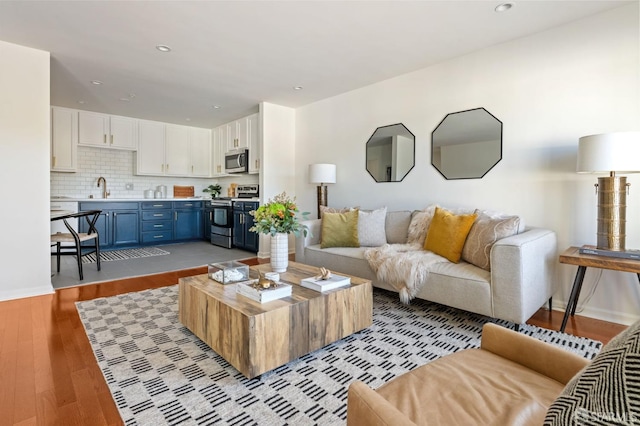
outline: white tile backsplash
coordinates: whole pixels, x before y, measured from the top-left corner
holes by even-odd
[[[201,191],[210,184],[219,183],[222,187],[222,195],[226,195],[226,190],[230,183],[245,184],[258,184],[258,175],[235,175],[231,177],[217,178],[187,178],[152,176],[138,176],[134,174],[135,153],[131,151],[106,149],[90,147],[78,146],[77,150],[78,158],[77,173],[50,172],[51,196],[64,196],[76,198],[87,198],[91,195],[96,198],[102,198],[102,188],[97,188],[97,180],[101,176],[107,180],[107,188],[110,192],[110,198],[143,198],[145,189],[154,189],[159,185],[167,185],[167,197],[173,197],[173,185],[194,186],[196,196],[208,196]],[[125,190],[126,183],[133,183],[134,190]]]

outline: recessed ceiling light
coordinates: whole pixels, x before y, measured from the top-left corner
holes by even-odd
[[[132,99],[136,97],[137,96],[133,93],[129,93],[128,97],[129,95],[129,99],[130,98]]]
[[[126,97],[119,98],[120,101],[126,102],[130,102],[131,99]]]
[[[157,45],[156,48],[158,51],[166,53],[171,51],[171,48],[169,46],[163,45]]]
[[[78,100],[77,103],[80,104],[85,104],[85,101],[83,100]]]
[[[101,85],[104,83],[101,81],[97,80],[93,80],[92,79],[91,84],[96,85]]]
[[[507,11],[513,7],[513,3],[502,3],[504,4],[500,4],[494,8],[495,12],[499,13]]]
[[[219,105],[213,105],[212,108],[215,109],[219,109],[222,107]]]
[[[294,86],[293,89],[296,90],[301,90],[304,88],[301,86]]]
[[[186,118],[185,121],[189,122],[192,120],[190,118]]]

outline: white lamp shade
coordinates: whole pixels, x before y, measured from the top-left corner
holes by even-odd
[[[631,173],[640,171],[640,132],[619,132],[615,133],[599,134],[581,137],[579,141],[577,167],[577,172],[582,173],[599,173],[610,172]]]
[[[332,164],[310,164],[309,167],[309,183],[336,183],[336,165]]]

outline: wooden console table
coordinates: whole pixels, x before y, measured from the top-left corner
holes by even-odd
[[[587,266],[591,267],[619,271],[636,273],[640,282],[640,261],[630,259],[626,259],[596,255],[582,254],[579,251],[579,247],[570,247],[561,254],[559,258],[559,263],[569,264],[578,266],[578,268],[574,281],[561,326],[560,331],[564,332],[569,315],[574,317]]]

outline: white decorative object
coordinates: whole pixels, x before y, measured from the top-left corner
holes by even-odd
[[[280,280],[280,274],[275,272],[266,272],[264,275],[266,279],[276,282],[279,282]]]
[[[250,280],[248,281],[237,283],[236,290],[237,294],[247,297],[260,303],[264,303],[282,298],[291,296],[292,292],[292,286],[288,284],[277,284],[277,286],[266,289],[261,288],[256,286],[258,280]]]
[[[232,261],[228,261],[226,262],[212,263],[208,265],[208,274],[209,278],[224,285],[249,279],[249,266],[240,262]]]
[[[277,233],[271,237],[271,245],[270,262],[272,271],[280,273],[286,271],[288,264],[288,233]]]
[[[324,292],[338,288],[349,286],[351,282],[349,277],[335,274],[331,274],[329,278],[326,279],[320,278],[318,276],[306,278],[301,280],[301,286],[307,288],[320,292]]]

